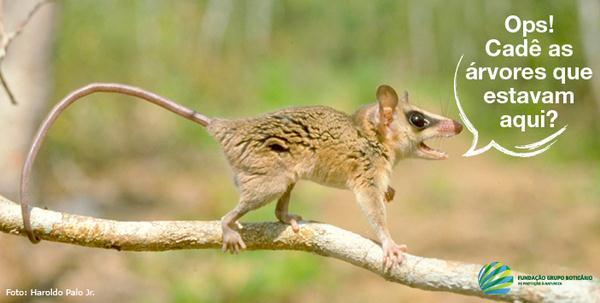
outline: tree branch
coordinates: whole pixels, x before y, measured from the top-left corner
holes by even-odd
[[[427,258],[405,254],[405,259],[401,266],[385,272],[382,267],[382,251],[378,243],[353,233],[328,224],[303,222],[299,234],[294,233],[289,226],[279,223],[261,223],[243,224],[241,234],[249,250],[294,250],[310,252],[344,261],[371,271],[390,281],[425,290],[444,291],[505,301],[526,302],[600,302],[600,284],[588,281],[563,281],[563,286],[520,286],[515,282],[507,295],[484,295],[478,287],[477,278],[481,265]],[[37,235],[44,240],[74,244],[82,246],[132,251],[160,251],[180,249],[196,249],[217,248],[221,247],[221,229],[219,221],[169,221],[123,222],[75,215],[34,208],[31,212],[32,225]],[[18,205],[0,195],[0,231],[16,235],[24,235],[20,209]],[[513,275],[523,274],[513,271]]]

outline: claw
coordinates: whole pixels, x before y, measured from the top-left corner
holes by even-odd
[[[237,254],[246,248],[246,246],[238,232],[231,230],[225,230],[223,233],[223,238],[222,251],[231,253],[232,254]]]
[[[292,229],[295,233],[298,233],[300,228],[296,220],[295,219],[291,219],[290,222]]]
[[[281,217],[279,217],[279,219],[282,223],[289,224],[291,225],[292,229],[295,233],[298,233],[300,229],[299,223],[297,222],[302,221],[302,217],[297,215],[292,214],[288,214]]]
[[[300,227],[298,221],[299,223],[302,219],[302,217],[297,215],[289,215],[290,219],[290,223],[294,232],[297,233],[300,231]]]
[[[407,245],[400,245],[396,244],[392,241],[383,244],[383,254],[384,252],[383,264],[385,271],[391,270],[395,266],[401,264],[403,260],[403,253],[407,251]]]

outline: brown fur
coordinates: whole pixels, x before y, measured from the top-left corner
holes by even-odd
[[[268,179],[267,183],[283,183],[279,186],[268,186],[275,191],[285,190],[290,183],[294,183],[300,179],[307,179],[324,185],[342,188],[352,188],[356,186],[374,185],[380,171],[390,169],[395,156],[392,150],[380,142],[370,125],[356,126],[351,116],[325,106],[314,106],[281,110],[255,118],[235,120],[213,119],[207,129],[220,143],[226,156],[236,175],[238,187],[244,183],[239,181],[250,176],[254,179]]]

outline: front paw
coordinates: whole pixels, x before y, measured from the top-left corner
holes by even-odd
[[[227,252],[228,251],[234,255],[247,248],[239,233],[229,229],[223,230],[222,245],[222,252]]]
[[[385,241],[382,246],[383,252],[383,262],[384,270],[387,271],[396,266],[402,263],[403,259],[403,253],[407,251],[407,246],[403,244],[399,245],[394,242],[390,240],[391,241]]]

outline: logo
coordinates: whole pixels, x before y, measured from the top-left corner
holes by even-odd
[[[484,265],[479,272],[478,276],[478,280],[480,288],[484,294],[493,295],[507,294],[510,290],[510,288],[513,283],[513,277],[511,273],[510,267],[499,262],[491,262],[491,263]]]

